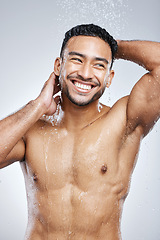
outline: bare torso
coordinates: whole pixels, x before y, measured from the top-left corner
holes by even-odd
[[[25,178],[26,184],[29,213],[29,218],[26,236],[26,240],[64,240],[68,239],[87,240],[120,240],[120,221],[123,204],[128,192],[131,176],[139,148],[141,135],[138,129],[130,135],[125,137],[126,131],[126,99],[119,101],[110,111],[106,106],[94,122],[89,124],[79,131],[69,131],[64,127],[63,123],[54,124],[49,121],[40,120],[29,130],[25,137],[26,143],[26,157],[25,161],[21,163]]]

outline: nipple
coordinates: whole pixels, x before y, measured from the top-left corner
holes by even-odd
[[[101,168],[101,173],[104,174],[105,174],[107,170],[107,166],[105,165],[104,164]]]
[[[36,181],[37,181],[37,176],[34,172],[33,176],[33,180]]]

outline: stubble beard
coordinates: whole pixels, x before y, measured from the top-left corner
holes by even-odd
[[[68,87],[65,82],[65,87],[64,85],[62,89],[62,84],[61,87],[62,93],[64,93],[70,101],[74,104],[78,106],[86,106],[95,101],[99,99],[103,94],[106,88],[105,85],[103,88],[93,95],[93,97],[87,101],[79,101],[77,100],[73,97],[72,96],[69,91]]]

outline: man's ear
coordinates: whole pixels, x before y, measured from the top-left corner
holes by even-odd
[[[59,76],[60,74],[61,62],[61,58],[57,57],[54,63],[54,71],[55,75]]]
[[[112,82],[112,80],[114,76],[114,70],[111,70],[108,77],[106,87],[109,88]]]

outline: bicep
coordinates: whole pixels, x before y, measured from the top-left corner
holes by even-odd
[[[138,127],[139,126],[142,130],[144,136],[148,133],[160,116],[160,68],[156,68],[158,69],[155,69],[151,72],[144,75],[137,83],[132,90],[132,91],[129,98],[127,108],[127,123],[129,131],[130,132],[134,131],[136,127]]]
[[[1,162],[0,167],[1,168],[3,168],[17,161],[22,161],[24,160],[25,152],[25,144],[23,140],[24,139],[22,139],[17,142],[17,143],[5,159]]]

